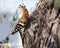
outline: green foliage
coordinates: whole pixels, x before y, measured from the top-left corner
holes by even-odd
[[[5,20],[6,18],[7,20],[7,17],[5,13],[4,15],[0,17],[0,23],[4,22]]]
[[[1,44],[2,44],[1,40],[0,43]],[[1,48],[1,45],[0,47]]]
[[[18,18],[18,14],[15,18],[13,15],[13,21],[16,21]]]
[[[13,21],[17,20],[16,19],[13,15]]]
[[[18,8],[12,18],[10,23],[11,27],[15,27],[13,26],[17,23],[15,23],[18,19],[18,13],[17,15]]]
[[[1,17],[0,18],[0,23],[4,22],[3,21]]]
[[[4,41],[4,43],[8,43],[9,41],[9,37],[7,36]]]
[[[6,18],[6,14],[5,13],[3,17]]]
[[[14,26],[16,23],[18,19],[18,15],[14,16],[13,16],[10,22],[11,27],[15,27]]]
[[[55,0],[55,5],[56,3],[59,7],[60,5],[60,0]]]

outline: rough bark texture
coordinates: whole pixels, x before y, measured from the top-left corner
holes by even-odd
[[[54,4],[54,0],[40,0],[38,4],[37,3],[37,7],[36,10],[32,13],[29,24],[28,25],[26,28],[24,35],[24,48],[60,48],[60,8],[59,7],[55,7]]]

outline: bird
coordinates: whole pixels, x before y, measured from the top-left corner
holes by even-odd
[[[22,12],[22,17],[18,20],[18,23],[15,25],[15,27],[12,33],[11,33],[11,35],[15,34],[17,32],[19,31],[20,34],[21,34],[22,37],[24,31],[23,29],[25,29],[25,26],[28,24],[29,21],[29,13],[27,9],[26,6],[19,5],[19,9],[21,9]],[[23,31],[22,30],[23,30]]]

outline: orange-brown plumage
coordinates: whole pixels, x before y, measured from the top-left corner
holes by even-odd
[[[28,15],[29,17],[29,13],[25,6],[21,6],[20,4],[19,8],[21,9],[22,13],[23,13],[21,18],[19,19],[18,24],[17,23],[14,30],[11,34],[17,33],[15,32],[19,31],[21,32],[20,33],[22,37],[22,32],[19,30],[21,30],[23,27],[24,29],[26,24],[27,26],[29,19]]]
[[[26,7],[25,6],[21,6],[20,4],[20,8],[22,12],[23,13],[21,18],[19,19],[18,23],[21,22],[27,24],[29,19],[28,15],[29,17],[29,13]]]
[[[29,16],[29,13],[26,7],[25,6],[21,6],[21,4],[19,7],[21,10],[23,14],[24,15]]]

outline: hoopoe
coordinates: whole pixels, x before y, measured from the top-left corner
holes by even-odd
[[[21,18],[19,20],[17,25],[16,23],[16,25],[13,32],[10,34],[13,34],[19,31],[19,32],[21,35],[22,37],[23,33],[23,32],[25,30],[22,29],[25,28],[25,27],[28,23],[29,19],[28,15],[29,17],[29,13],[26,7],[25,6],[21,6],[20,4],[19,8],[21,9],[22,13],[23,13]],[[21,30],[23,30],[23,31],[22,32]]]

